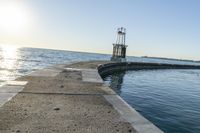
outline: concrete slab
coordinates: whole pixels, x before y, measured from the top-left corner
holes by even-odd
[[[28,76],[39,77],[54,77],[58,75],[61,71],[62,70],[52,69],[41,69],[43,70],[38,70],[34,72],[29,74]]]
[[[102,90],[106,92],[108,93],[106,94],[112,95],[116,95],[116,92],[112,90],[109,86],[105,85],[104,84],[101,88],[101,90]]]
[[[0,107],[1,107],[7,102],[13,98],[11,97],[13,97],[18,93],[0,93]]]
[[[110,88],[102,86],[102,84],[96,83],[83,82],[81,76],[81,72],[74,72],[64,71],[60,73],[55,77],[29,77],[31,76],[21,78],[20,80],[26,80],[29,82],[25,87],[23,91],[27,93],[39,93],[60,94],[81,95],[85,94],[86,95],[90,95],[95,94],[93,95],[113,94],[114,92]]]
[[[71,71],[81,71],[83,69],[73,68],[64,68],[64,70]]]
[[[85,82],[99,83],[103,83],[103,81],[99,74],[98,75],[98,70],[94,69],[83,69],[82,72],[82,80]]]
[[[23,90],[23,86],[10,86],[7,85],[0,87],[0,107],[4,105],[4,104],[10,100],[21,91]]]
[[[136,124],[132,123],[132,125],[138,132],[139,133],[165,133],[159,129],[151,123],[152,124],[147,123],[149,124]]]
[[[23,90],[24,87],[22,86],[13,86],[9,85],[5,85],[1,87],[0,88],[0,93],[17,93]]]
[[[29,82],[25,81],[7,81],[6,84],[9,85],[19,86],[23,86],[27,84]]]

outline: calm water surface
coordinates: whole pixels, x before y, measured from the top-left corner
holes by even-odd
[[[113,74],[105,78],[106,82],[124,99],[132,106],[164,131],[167,133],[200,133],[200,81],[200,70],[158,70],[156,71],[131,71]],[[0,45],[0,85],[4,85],[5,81],[12,80],[20,76],[22,76],[31,72],[51,65],[68,63],[76,61],[101,60],[109,60],[111,55],[95,54],[85,53],[65,51],[29,48],[19,48],[7,46],[1,47]],[[132,57],[128,57],[128,61],[143,62],[172,63],[173,64],[191,64],[200,65],[199,63],[195,63],[179,61],[175,61],[156,59],[144,58]]]
[[[200,133],[200,70],[150,70],[146,71],[130,71],[118,73],[109,76],[105,78],[106,82],[126,101],[139,112],[144,116],[151,121],[165,132],[168,133]]]

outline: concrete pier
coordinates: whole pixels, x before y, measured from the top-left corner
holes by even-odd
[[[88,62],[81,62],[65,65],[59,65],[40,70],[19,78],[14,81],[8,83],[0,88],[0,133],[13,133],[11,132],[23,133],[100,133],[163,133],[162,131],[142,116],[134,109],[131,107],[111,89],[105,85],[100,76],[116,71],[132,69],[139,65],[137,64],[117,64],[113,62],[105,61],[90,61]],[[140,63],[140,67],[147,68],[160,68],[158,64],[154,64],[144,66]],[[179,67],[182,68],[191,68],[189,66]],[[167,68],[167,66],[162,68]]]

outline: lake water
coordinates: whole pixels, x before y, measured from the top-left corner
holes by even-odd
[[[145,71],[130,71],[118,73],[109,76],[104,79],[121,97],[139,112],[165,132],[168,133],[200,133],[200,70],[147,70]]]
[[[45,49],[27,48],[4,47],[0,47],[0,83],[1,83],[8,80],[12,80],[18,77],[29,73],[38,69],[40,69],[56,64],[63,64],[78,61],[96,60],[105,59],[109,59],[110,57],[111,56],[100,54],[92,54],[88,53],[72,52],[68,51],[52,50]]]
[[[160,128],[167,133],[200,133],[200,81],[200,70],[149,70],[147,71],[130,71],[118,73],[109,76],[105,78],[106,83],[110,85],[119,95],[144,116],[151,121]],[[43,49],[27,48],[18,48],[5,46],[0,48],[0,85],[4,85],[5,81],[12,80],[20,76],[26,75],[31,72],[51,65],[68,63],[76,61],[101,60],[109,60],[111,55],[85,53],[65,51]],[[143,62],[172,63],[173,64],[191,64],[200,65],[199,63],[195,63],[180,61],[176,61],[156,59],[133,57],[128,57],[128,61]]]

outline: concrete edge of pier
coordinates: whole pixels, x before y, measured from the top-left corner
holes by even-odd
[[[200,65],[189,65],[173,64],[156,63],[152,63],[136,62],[112,62],[108,63],[100,64],[98,67],[99,74],[103,77],[107,75],[111,74],[115,72],[131,70],[151,70],[168,69],[200,69]]]

